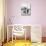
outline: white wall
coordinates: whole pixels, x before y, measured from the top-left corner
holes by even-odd
[[[8,17],[11,16],[10,18],[13,17],[14,17],[14,21],[13,18],[11,19],[12,21],[12,23],[17,24],[38,24],[42,25],[43,35],[43,37],[46,36],[46,0],[7,0],[7,6],[8,10],[7,8],[7,15],[9,16],[6,18],[10,19]],[[31,3],[31,16],[21,16],[21,9],[20,11],[21,7],[21,3],[22,5],[24,3]],[[9,19],[8,22],[8,24],[11,24]]]

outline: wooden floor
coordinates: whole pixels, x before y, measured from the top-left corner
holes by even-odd
[[[3,46],[46,46],[46,43],[31,43],[30,41],[18,40],[14,41],[16,40],[12,41],[14,42],[10,41],[9,42],[4,44]]]
[[[15,39],[12,43],[12,41],[8,41],[10,42],[4,44],[3,46],[46,46],[46,37],[42,37],[42,42],[45,42],[43,43],[31,43],[31,41],[26,40],[28,41],[20,40],[16,40],[15,42]]]
[[[2,46],[31,46],[31,42],[29,41],[20,40],[16,40],[16,41],[11,42],[13,41],[11,41],[7,43],[6,43]]]

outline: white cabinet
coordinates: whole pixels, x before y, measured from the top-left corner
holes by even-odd
[[[32,25],[31,30],[31,41],[34,42],[41,42],[42,34],[41,26],[39,25]]]

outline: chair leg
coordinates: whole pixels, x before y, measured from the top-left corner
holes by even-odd
[[[12,44],[13,42],[13,31],[12,33]]]
[[[15,43],[16,41],[16,35],[15,37]]]
[[[25,32],[25,43],[26,41],[26,30]]]

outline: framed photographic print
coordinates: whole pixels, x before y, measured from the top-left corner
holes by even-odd
[[[22,4],[21,9],[21,15],[24,16],[30,16],[31,14],[31,5],[29,4]]]

